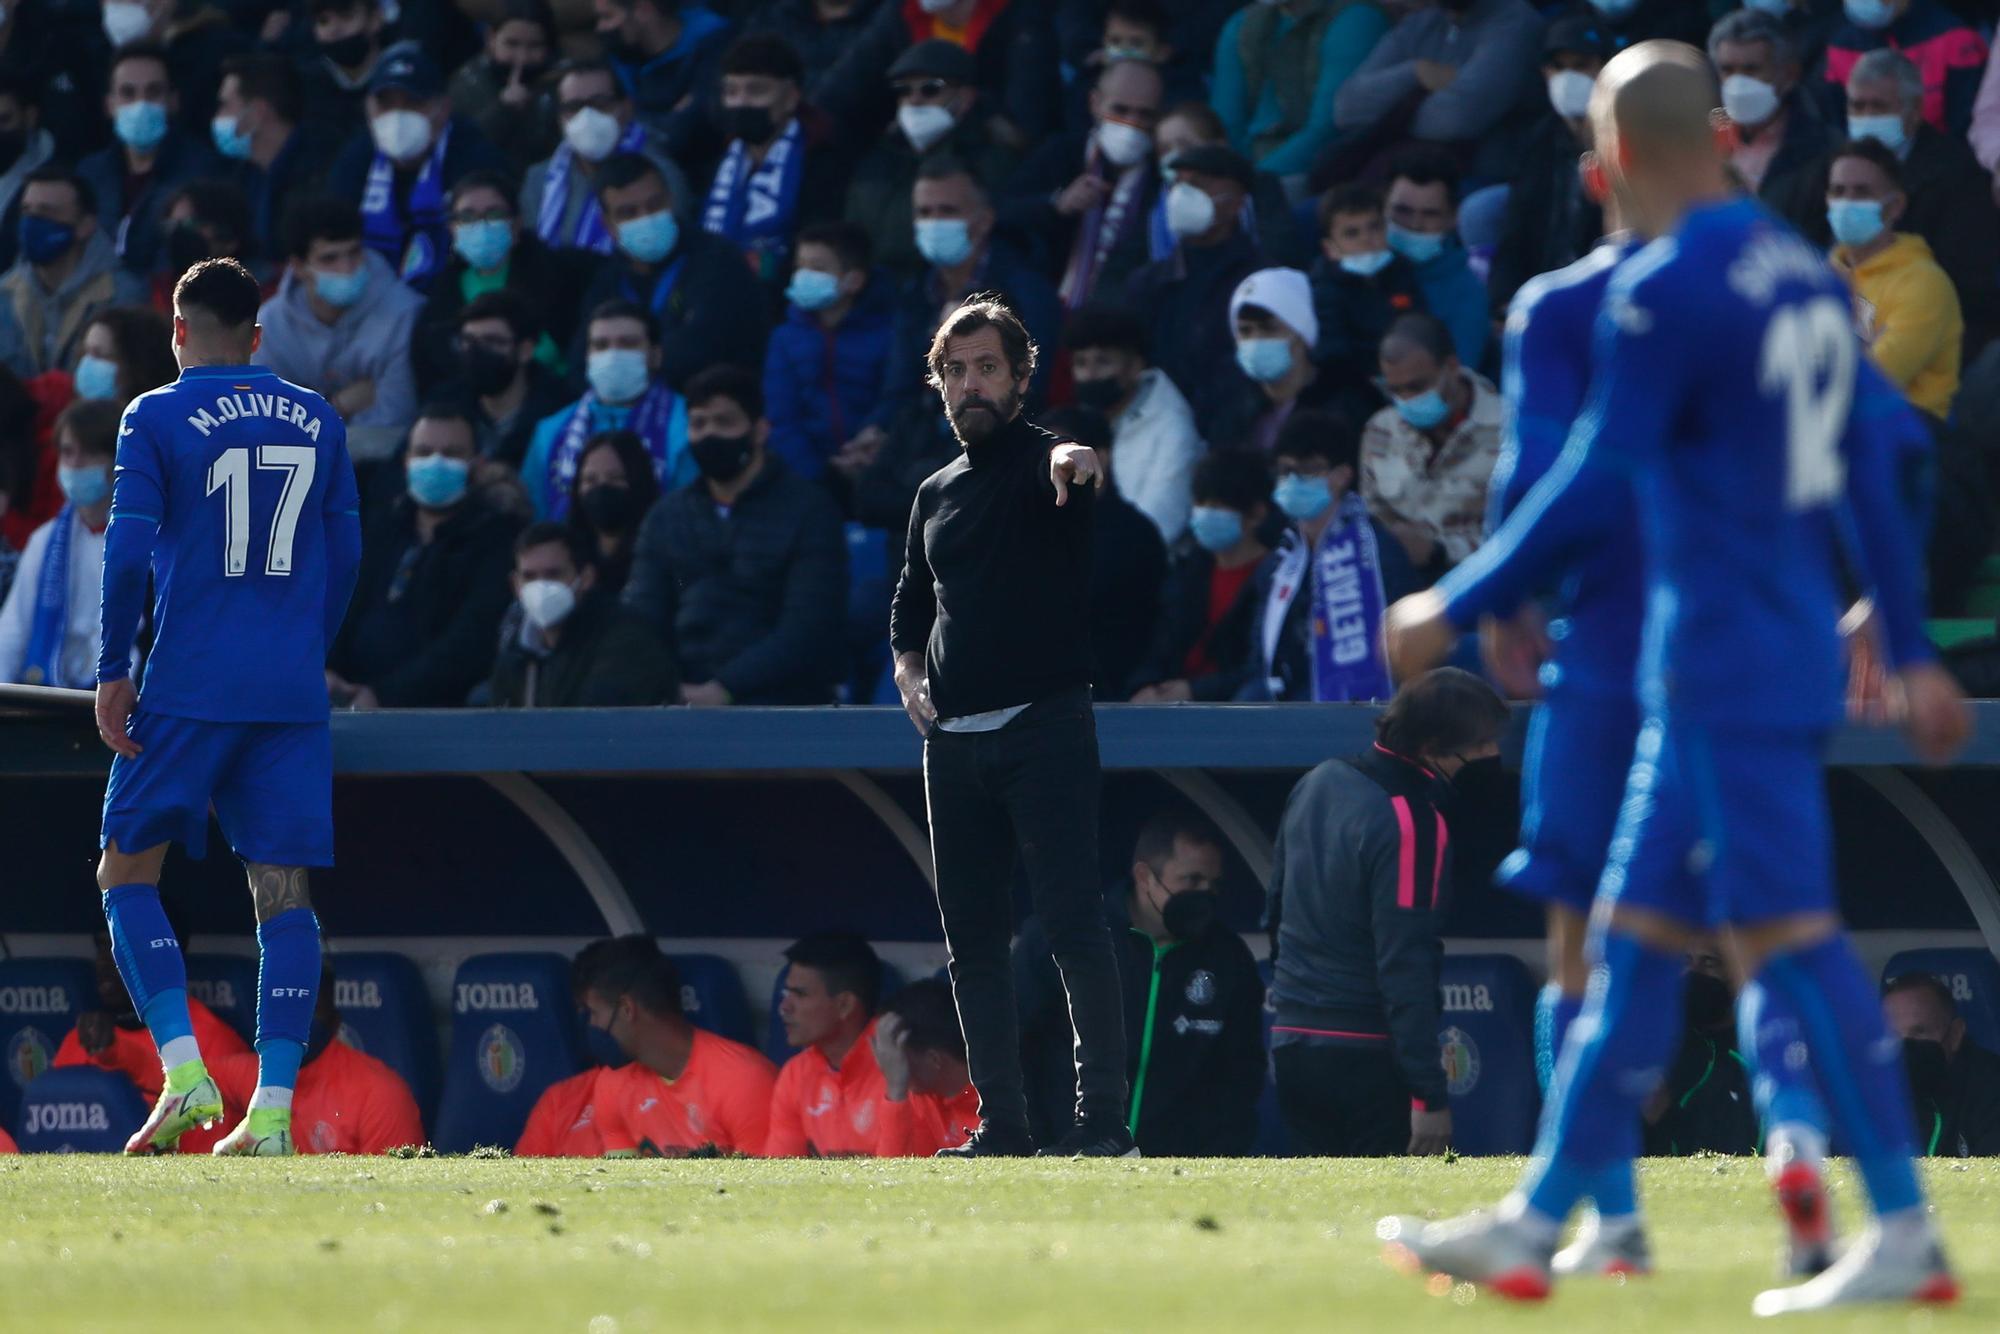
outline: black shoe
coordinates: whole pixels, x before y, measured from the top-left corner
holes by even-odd
[[[1080,1122],[1057,1144],[1040,1150],[1036,1156],[1058,1158],[1139,1158],[1141,1152],[1125,1125],[1117,1123],[1103,1124],[1092,1122]]]
[[[938,1150],[933,1156],[942,1159],[968,1159],[998,1157],[1032,1157],[1037,1153],[1032,1137],[1025,1129],[1017,1128],[1010,1129],[988,1122],[982,1122],[963,1144]]]

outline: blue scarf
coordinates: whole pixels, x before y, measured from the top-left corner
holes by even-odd
[[[782,272],[788,255],[805,157],[801,127],[795,117],[772,145],[761,164],[751,171],[747,146],[740,140],[732,141],[713,181],[701,223],[705,231],[736,242],[760,280],[775,280]]]
[[[74,524],[73,506],[65,504],[54,522],[41,567],[25,661],[24,684],[54,686],[76,684],[62,679],[61,660],[68,624],[69,565]]]
[[[396,205],[396,164],[379,150],[373,155],[362,203],[364,240],[368,247],[382,254],[397,270],[402,281],[421,292],[450,253],[445,203],[444,161],[451,129],[447,122],[411,188],[406,213]]]
[[[594,191],[588,192],[584,205],[568,235],[564,234],[563,220],[567,212],[574,179],[575,152],[565,139],[550,159],[536,221],[537,237],[552,247],[578,249],[609,255],[613,249],[613,238],[603,222],[600,206]],[[615,153],[639,153],[644,145],[644,128],[636,119],[616,145]]]
[[[1311,588],[1313,699],[1318,702],[1386,700],[1394,693],[1378,647],[1385,601],[1377,539],[1365,501],[1353,491],[1343,498],[1334,522],[1324,532],[1313,556]]]
[[[543,478],[545,511],[550,519],[560,521],[568,516],[574,479],[587,442],[600,431],[594,424],[598,402],[594,391],[587,391],[574,406],[551,453],[547,478]],[[673,471],[672,444],[669,433],[677,400],[674,390],[656,381],[633,407],[625,428],[640,437],[653,461],[656,477],[664,487],[670,485]]]

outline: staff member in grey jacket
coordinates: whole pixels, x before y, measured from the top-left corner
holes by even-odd
[[[1495,756],[1510,715],[1494,689],[1468,672],[1443,667],[1406,684],[1377,721],[1377,741],[1360,756],[1321,763],[1294,787],[1281,820],[1267,910],[1275,958],[1272,1042],[1280,1109],[1294,1154],[1306,1156],[1379,1156],[1442,1152],[1453,1131],[1438,1041],[1442,950],[1437,931],[1450,874],[1449,827],[1439,807],[1465,764]]]
[[[980,1098],[980,1125],[963,1146],[941,1150],[941,1157],[1021,1156],[1033,1153],[1009,957],[1013,865],[1018,855],[1066,990],[1073,1029],[1078,1091],[1075,1128],[1044,1156],[1134,1156],[1139,1152],[1125,1124],[1126,1076],[1119,976],[1096,885],[1100,773],[1094,720],[1088,604],[1093,496],[1105,473],[1093,450],[1062,440],[1022,419],[1020,407],[1036,365],[1037,349],[1018,316],[996,296],[976,293],[945,318],[929,347],[928,371],[963,453],[921,484],[912,510],[903,567],[890,611],[896,682],[906,710],[925,738],[924,775],[938,898],[971,1078]]]

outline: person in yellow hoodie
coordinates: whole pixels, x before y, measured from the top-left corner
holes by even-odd
[[[1871,138],[1843,144],[1831,164],[1827,200],[1829,227],[1837,243],[1830,257],[1853,289],[1856,324],[1875,364],[1917,408],[1940,419],[1947,417],[1959,385],[1963,320],[1957,292],[1921,236],[1894,230],[1908,208],[1899,162],[1890,150]]]

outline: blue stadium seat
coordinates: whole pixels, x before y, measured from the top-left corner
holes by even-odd
[[[132,1135],[144,1124],[149,1109],[142,1094],[125,1075],[91,1066],[74,1066],[46,1071],[31,1082],[22,1100],[18,1145],[24,1153],[119,1153]]]
[[[1257,1108],[1258,1126],[1252,1153],[1256,1156],[1281,1157],[1288,1155],[1288,1139],[1279,1108],[1273,1065],[1270,1058],[1271,1034],[1274,1012],[1269,1003],[1269,994],[1274,978],[1274,962],[1267,958],[1258,963],[1258,971],[1266,990],[1266,1004],[1261,1013],[1261,1046],[1266,1058],[1266,1083]]]
[[[1534,1007],[1536,984],[1524,963],[1510,955],[1447,955],[1441,977],[1443,996],[1440,1041],[1453,1112],[1453,1147],[1463,1155],[1525,1154],[1533,1146],[1540,1101],[1534,1056]]]
[[[555,953],[503,953],[475,956],[462,963],[454,980],[451,1033],[440,1106],[432,1138],[438,1150],[461,1153],[479,1145],[513,1146],[537,1098],[551,1084],[585,1067],[585,1049],[569,987],[569,960]]]
[[[773,985],[763,1049],[765,1055],[780,1067],[800,1050],[786,1042],[784,1027],[779,1016],[779,1007],[790,965],[786,964],[778,973]],[[885,960],[882,965],[882,983],[878,1004],[885,1004],[904,986],[904,979],[897,968]]]
[[[1901,951],[1890,959],[1883,972],[1883,983],[1909,972],[1928,972],[1938,977],[1951,991],[1971,1040],[1990,1051],[2000,1051],[2000,965],[1989,951],[1977,948],[1934,948]]]
[[[727,960],[712,954],[689,953],[669,955],[681,979],[683,1011],[692,1023],[715,1034],[746,1044],[753,1044],[755,1036],[746,994],[740,976]]]
[[[97,1005],[95,969],[90,961],[71,958],[0,959],[0,1061],[4,1061],[5,1076],[0,1078],[0,1127],[18,1130],[21,1096],[26,1087],[50,1065],[64,1037],[74,1027],[78,1014]]]
[[[440,1075],[436,1033],[428,992],[416,963],[403,955],[385,952],[342,952],[331,955],[335,978],[335,1003],[341,1014],[341,1037],[347,1044],[390,1065],[410,1086],[427,1125],[434,1122],[438,1104]],[[567,991],[554,998],[557,1004],[568,1004]]]
[[[255,1018],[258,994],[258,959],[246,955],[192,954],[185,959],[189,996],[205,1005],[247,1041],[254,1041]]]

